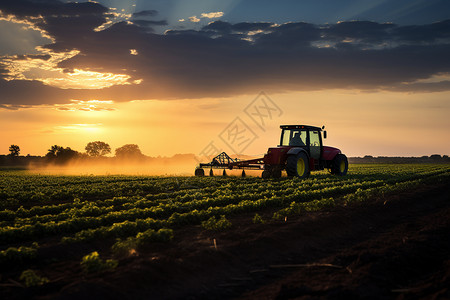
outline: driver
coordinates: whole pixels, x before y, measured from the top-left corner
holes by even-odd
[[[296,132],[298,133],[295,133],[293,138],[290,140],[289,145],[290,146],[305,146],[305,145],[300,136],[300,132]]]

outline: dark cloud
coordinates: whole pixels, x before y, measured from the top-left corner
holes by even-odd
[[[21,60],[32,59],[49,60],[51,57],[52,56],[47,54],[43,55],[39,54],[36,54],[32,55],[19,55],[15,56],[14,60]]]
[[[207,26],[203,27],[203,31],[207,31],[210,30],[215,31],[221,34],[226,34],[230,33],[233,29],[233,27],[230,23],[222,21],[218,20],[220,21],[215,21],[208,24]]]
[[[448,81],[425,83],[423,79],[450,72],[450,20],[426,25],[403,26],[365,21],[341,22],[334,24],[319,25],[302,22],[280,24],[256,22],[246,22],[234,24],[222,21],[215,21],[198,30],[171,30],[163,34],[151,33],[148,26],[166,25],[165,21],[132,20],[133,23],[121,22],[101,31],[93,30],[107,20],[109,12],[103,6],[51,1],[5,1],[0,3],[1,12],[26,18],[37,13],[16,3],[28,3],[37,11],[43,12],[43,19],[33,19],[36,24],[54,38],[54,43],[45,47],[58,51],[77,50],[81,53],[58,64],[67,71],[78,69],[130,75],[129,84],[91,90],[60,89],[48,86],[38,81],[2,81],[1,76],[6,76],[6,64],[0,74],[1,104],[28,105],[47,103],[69,103],[70,99],[91,100],[89,99],[124,101],[143,99],[165,99],[228,96],[262,91],[275,92],[340,88],[369,90],[428,91],[450,90]],[[140,12],[134,15],[139,17],[155,15],[147,12]]]
[[[158,11],[154,10],[144,10],[139,12],[133,13],[132,17],[134,18],[141,17],[151,17],[156,16],[158,15]]]
[[[9,74],[9,72],[5,67],[0,64],[0,80]],[[1,56],[0,59],[1,61]]]
[[[168,25],[167,21],[165,20],[154,21],[150,20],[133,20],[133,23],[137,25],[146,27],[153,26],[161,26]]]
[[[91,2],[73,3],[75,2],[66,3],[56,0],[45,0],[41,1],[23,0],[1,0],[0,9],[4,14],[9,14],[14,15],[20,18],[25,18],[43,16],[43,17],[52,16],[64,16],[95,15],[102,14],[108,12],[107,8],[97,3]]]
[[[11,110],[15,111],[20,109],[22,108],[26,108],[26,106],[20,105],[6,105],[0,104],[0,109]]]
[[[389,39],[391,34],[389,30],[397,26],[393,24],[380,24],[375,22],[365,21],[351,21],[347,22],[341,22],[337,24],[330,26],[322,31],[328,39],[341,41],[347,39],[356,39],[361,40],[365,42],[372,43],[377,43],[384,40]]]
[[[143,27],[150,27],[150,29],[151,29],[152,26],[164,26],[168,25],[168,24],[167,20],[151,20],[141,19],[143,18],[150,17],[150,18],[158,15],[158,11],[154,10],[146,10],[138,12],[137,12],[132,15],[132,22],[136,25]],[[148,30],[147,30],[148,33],[150,31]],[[152,32],[153,30],[150,30]]]
[[[0,90],[2,95],[0,100],[2,104],[23,105],[37,105],[41,104],[64,103],[69,103],[70,98],[67,98],[66,91],[56,88],[47,86],[38,81],[18,80],[13,80],[7,81],[3,79],[0,79]]]
[[[450,39],[450,20],[445,20],[447,21],[438,22],[431,24],[418,26],[420,25],[397,27],[392,32],[394,38],[399,40],[419,43],[428,42],[433,42],[440,39],[446,39],[448,44],[448,39]]]
[[[273,25],[272,23],[264,22],[258,22],[252,23],[246,22],[242,22],[240,23],[239,23],[232,25],[232,29],[235,31],[242,32],[246,32],[262,30],[267,30]]]

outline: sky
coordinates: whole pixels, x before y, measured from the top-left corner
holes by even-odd
[[[126,144],[138,144],[143,153],[150,156],[170,156],[180,153],[191,153],[200,157],[224,151],[228,153],[260,155],[279,143],[280,125],[291,124],[324,125],[328,134],[325,144],[339,148],[348,156],[418,156],[436,154],[450,154],[450,99],[450,1],[430,0],[314,0],[208,0],[112,0],[108,1],[0,0],[0,154],[7,154],[10,144],[20,145],[22,155],[45,155],[50,146],[56,144],[82,152],[89,141],[105,141],[114,149]]]

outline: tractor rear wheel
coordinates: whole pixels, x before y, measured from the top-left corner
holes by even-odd
[[[205,174],[204,175],[204,170],[201,168],[197,168],[195,171],[195,176],[204,176]]]
[[[331,168],[332,174],[342,176],[346,175],[348,170],[348,162],[347,157],[343,154],[337,154],[332,163],[332,170]]]
[[[308,156],[304,151],[300,152],[296,155],[292,155],[288,156],[286,164],[286,171],[289,177],[290,176],[296,176],[302,178],[306,178],[310,175],[309,162]]]

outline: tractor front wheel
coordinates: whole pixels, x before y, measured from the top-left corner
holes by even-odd
[[[271,178],[271,174],[272,175],[270,171],[268,170],[264,170],[262,173],[261,177],[264,179],[266,179]]]
[[[300,152],[296,155],[292,155],[288,156],[286,164],[286,171],[289,177],[290,176],[296,176],[302,178],[306,178],[310,175],[309,162],[308,156],[304,151]]]
[[[343,154],[337,154],[335,158],[333,159],[331,171],[333,175],[334,174],[337,175],[342,176],[346,175],[348,170],[348,162],[347,157]]]
[[[281,178],[282,174],[282,170],[281,169],[276,167],[276,169],[275,167],[272,171],[272,177],[275,178]]]

